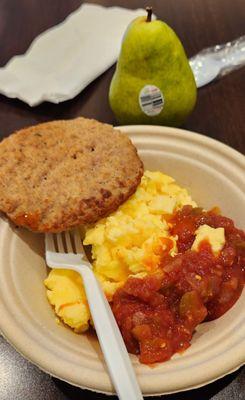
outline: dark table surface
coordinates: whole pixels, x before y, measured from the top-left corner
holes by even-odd
[[[150,4],[159,18],[165,20],[177,33],[181,39],[188,55],[191,56],[205,47],[232,40],[244,34],[245,8],[245,0],[153,0],[149,1],[131,0],[96,0],[97,4],[108,6],[118,5],[132,8],[143,7]],[[234,72],[221,80],[199,90],[197,106],[183,128],[199,132],[222,141],[245,154],[244,104],[245,86],[245,68]],[[115,124],[116,122],[110,109],[107,98],[108,88],[114,70],[113,66],[74,99],[58,105],[46,103],[34,108],[28,106],[20,101],[8,99],[0,95],[0,137],[6,136],[15,130],[35,123],[61,118],[72,118],[82,115]],[[4,65],[14,55],[24,53],[37,34],[60,22],[81,4],[81,0],[20,0],[0,0],[0,66]],[[81,390],[47,375],[20,356],[4,339],[0,337],[0,400],[75,400],[104,399],[104,396]],[[240,370],[201,389],[165,396],[164,400],[207,400],[240,400],[245,399],[245,370]]]

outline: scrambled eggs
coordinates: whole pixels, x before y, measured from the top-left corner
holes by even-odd
[[[204,224],[199,227],[195,232],[196,236],[191,248],[194,251],[198,251],[200,243],[204,240],[206,240],[210,243],[212,251],[214,255],[218,255],[219,253],[222,249],[225,243],[225,233],[224,228],[221,227],[217,228],[213,228],[208,225]]]
[[[140,277],[157,270],[162,250],[173,255],[177,254],[176,237],[169,235],[168,217],[176,210],[188,204],[195,207],[196,203],[192,200],[187,191],[176,184],[173,178],[162,173],[146,171],[135,193],[111,215],[101,220],[92,227],[86,229],[83,245],[92,245],[92,253],[94,272],[101,283],[104,291],[110,302],[116,290],[124,284],[128,277],[132,275]],[[45,281],[48,300],[54,307],[56,313],[63,321],[77,332],[82,332],[89,328],[90,315],[81,278],[78,273],[66,270],[52,270]]]

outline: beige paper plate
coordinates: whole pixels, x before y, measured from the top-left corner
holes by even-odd
[[[42,369],[52,375],[78,386],[101,392],[111,393],[113,389],[96,339],[88,335],[77,335],[67,328],[56,324],[53,312],[46,299],[43,281],[47,274],[47,269],[44,262],[44,251],[43,236],[11,227],[3,218],[0,222],[1,233],[0,246],[0,325],[3,334],[19,352]],[[144,126],[129,126],[121,129],[130,136],[137,147],[147,169],[160,170],[175,177],[180,184],[187,187],[198,204],[207,208],[216,205],[220,206],[224,214],[232,218],[238,227],[245,228],[245,183],[244,179],[245,163],[243,155],[216,141],[194,133],[171,128]],[[233,308],[218,320],[200,325],[193,338],[192,345],[182,356],[176,355],[169,361],[152,368],[140,364],[134,355],[132,359],[144,395],[155,395],[179,391],[202,386],[238,368],[245,362],[245,291]]]

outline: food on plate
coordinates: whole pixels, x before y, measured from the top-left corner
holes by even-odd
[[[166,255],[162,249],[160,252],[161,262],[158,269],[155,273],[142,278],[130,277],[122,288],[117,291],[113,298],[112,308],[127,347],[131,353],[139,354],[139,358],[142,363],[151,363],[168,360],[174,353],[181,352],[189,347],[196,326],[203,321],[212,320],[218,318],[231,308],[240,296],[244,285],[245,257],[245,233],[235,228],[232,220],[217,214],[215,210],[207,211],[189,206],[185,206],[175,213],[169,221],[170,234],[177,236],[178,255]],[[193,246],[197,241],[198,245]]]
[[[168,360],[174,353],[184,351],[189,346],[196,327],[201,322],[218,318],[231,308],[240,296],[244,283],[245,259],[245,233],[235,227],[233,221],[221,215],[217,207],[207,212],[196,205],[186,190],[177,185],[173,178],[160,172],[145,171],[140,184],[134,194],[112,214],[87,228],[83,241],[84,245],[91,245],[94,271],[102,286],[114,313],[129,352],[139,355],[140,362],[148,364]],[[92,323],[81,278],[75,271],[51,270],[45,282],[49,302],[53,305],[56,313],[63,321],[77,332],[85,332]]]
[[[118,210],[106,218],[101,220],[92,227],[87,227],[84,243],[86,245],[92,245],[92,254],[94,271],[100,282],[109,301],[111,301],[116,290],[122,286],[130,275],[143,276],[158,269],[160,261],[159,250],[164,247],[166,253],[176,254],[176,237],[170,234],[167,220],[174,210],[180,209],[187,204],[195,206],[187,191],[176,184],[173,178],[158,172],[146,171],[142,177],[141,182],[136,191]],[[74,272],[63,270],[52,270],[45,282],[49,302],[54,306],[56,314],[67,324],[77,332],[85,331],[88,327],[90,317],[80,276]]]
[[[122,124],[152,124],[178,126],[182,124],[194,108],[196,101],[196,87],[195,80],[183,47],[175,32],[165,23],[159,20],[151,20],[151,11],[148,7],[148,16],[137,17],[128,27],[123,38],[122,45],[115,73],[110,86],[109,95],[110,105],[118,121]]]
[[[109,301],[129,352],[139,355],[139,360],[143,363],[149,364],[168,360],[173,354],[182,352],[189,347],[196,327],[201,322],[218,318],[231,308],[240,296],[244,283],[245,259],[245,233],[235,227],[233,221],[221,215],[217,207],[209,211],[205,211],[196,204],[185,189],[176,184],[173,178],[160,172],[145,171],[136,192],[113,213],[91,226],[87,226],[83,244],[93,246],[91,251],[94,271]],[[45,282],[48,300],[61,320],[79,333],[87,330],[92,323],[81,278],[75,271],[51,270]]]
[[[93,223],[117,209],[136,189],[143,173],[143,166],[135,148],[128,137],[111,126],[93,120],[82,118],[72,120],[56,121],[41,124],[21,130],[3,140],[0,144],[0,208],[15,224],[40,232],[59,232],[80,224]]]

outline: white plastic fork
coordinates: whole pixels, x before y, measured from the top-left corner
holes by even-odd
[[[109,304],[92,270],[91,265],[86,256],[78,229],[56,234],[49,233],[45,235],[46,264],[52,268],[73,270],[81,274],[94,324],[101,348],[104,355],[113,385],[120,400],[144,400],[136,378],[127,350]]]

